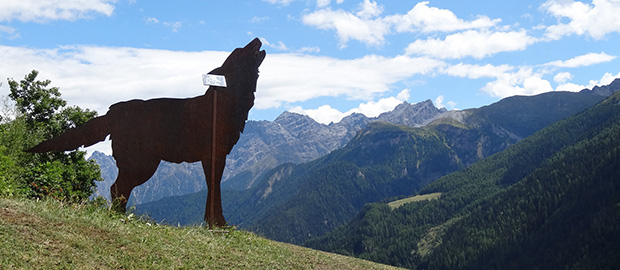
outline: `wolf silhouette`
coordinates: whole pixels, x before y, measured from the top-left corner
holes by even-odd
[[[66,151],[76,149],[81,146],[89,146],[102,141],[110,134],[113,153],[119,172],[117,179],[111,187],[112,198],[123,212],[133,188],[147,181],[155,172],[161,160],[176,163],[201,161],[207,182],[208,192],[205,214],[205,221],[211,226],[224,226],[226,222],[222,212],[220,183],[225,164],[226,157],[237,142],[244,127],[250,110],[254,103],[258,73],[258,69],[267,54],[261,49],[262,43],[256,38],[244,47],[235,49],[220,67],[213,70],[208,74],[225,75],[226,87],[210,86],[204,95],[185,99],[162,98],[147,100],[132,100],[113,104],[105,115],[92,119],[81,126],[67,130],[59,136],[43,142],[27,151],[31,152]]]

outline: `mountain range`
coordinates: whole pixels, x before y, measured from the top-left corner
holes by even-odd
[[[423,126],[436,118],[448,118],[461,119],[469,110],[447,112],[444,108],[437,109],[430,100],[414,104],[404,102],[391,111],[372,118],[359,114],[353,114],[344,118],[340,122],[327,125],[319,123],[307,116],[289,112],[285,112],[273,121],[248,121],[245,130],[238,143],[227,158],[227,163],[223,177],[222,189],[230,189],[243,190],[251,187],[257,179],[270,170],[281,164],[289,162],[300,163],[311,161],[343,146],[361,129],[368,123],[378,121],[415,127]],[[194,193],[207,188],[200,163],[186,164],[177,164],[162,162],[155,175],[149,181],[135,189],[130,199],[130,205],[153,201],[166,197]],[[117,173],[113,157],[95,151],[90,158],[96,159],[102,167],[103,182],[99,182],[96,194],[105,198],[110,199],[109,189],[116,177]],[[591,90],[585,89],[581,92],[596,96],[607,96],[620,86],[617,80],[606,86],[596,86]],[[517,134],[516,141],[522,137]]]
[[[413,127],[377,122],[367,125],[344,147],[313,161],[299,164],[287,163],[279,166],[264,175],[249,189],[240,191],[228,190],[223,193],[224,214],[231,223],[273,239],[300,244],[313,237],[320,236],[345,223],[356,215],[366,204],[397,197],[410,196],[438,178],[467,167],[479,160],[497,153],[550,124],[591,107],[605,98],[592,91],[584,91],[579,93],[563,92],[554,92],[533,96],[517,96],[504,99],[491,105],[469,110],[445,112],[433,118],[425,126]],[[148,214],[155,219],[177,224],[200,223],[206,194],[202,192],[190,195],[166,198],[160,201],[136,206],[139,212]]]
[[[249,174],[238,184],[223,190],[224,214],[230,223],[273,239],[410,268],[432,269],[547,268],[613,268],[620,263],[612,258],[620,243],[619,187],[614,179],[618,176],[619,94],[608,96],[620,89],[620,79],[609,85],[575,93],[552,92],[534,96],[514,96],[484,107],[459,111],[443,111],[411,126],[382,122],[361,122],[359,131],[343,146],[311,161],[282,163],[252,180]],[[202,222],[206,192],[169,197],[136,206],[136,213],[145,213],[159,221],[175,224],[197,224]],[[276,122],[291,119],[288,123],[301,123],[305,117],[285,112]],[[299,137],[302,132],[284,129]],[[415,104],[400,104],[401,109]]]
[[[420,190],[418,195],[397,203],[370,203],[346,224],[321,237],[310,240],[306,245],[312,247],[413,269],[617,269],[620,265],[617,253],[620,248],[620,148],[620,92],[583,112],[544,128],[502,152],[480,161],[467,168],[438,179]]]
[[[414,104],[404,102],[391,111],[372,118],[367,117],[362,114],[353,114],[346,117],[339,122],[327,125],[316,122],[308,116],[289,112],[284,112],[273,121],[248,121],[244,130],[237,144],[227,158],[226,166],[222,180],[222,189],[244,190],[251,187],[257,179],[270,170],[283,163],[301,163],[313,160],[341,147],[347,143],[354,135],[368,123],[376,121],[382,121],[414,127],[424,125],[447,110],[436,108],[430,100]],[[130,198],[129,204],[142,204],[170,196],[189,194],[206,189],[206,182],[200,163],[188,163],[177,164],[162,162],[154,176],[144,184],[134,189]],[[101,165],[103,177],[105,181],[98,183],[97,194],[109,199],[109,188],[114,181],[118,172],[115,167],[113,158],[100,152],[95,152],[91,157]]]

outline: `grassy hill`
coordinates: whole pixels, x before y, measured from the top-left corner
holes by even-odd
[[[240,269],[393,269],[390,267],[339,255],[322,252],[283,243],[271,241],[246,232],[231,230],[211,232],[203,227],[175,227],[153,224],[130,215],[124,215],[109,211],[105,208],[92,205],[65,204],[51,200],[36,201],[24,199],[0,198],[0,269]]]

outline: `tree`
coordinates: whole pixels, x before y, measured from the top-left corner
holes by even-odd
[[[61,134],[64,130],[81,125],[98,114],[94,111],[84,110],[76,106],[66,107],[66,101],[61,98],[59,87],[49,87],[51,80],[40,81],[36,80],[38,72],[34,70],[18,83],[12,79],[8,79],[10,90],[9,98],[15,102],[15,116],[12,120],[6,116],[0,117],[0,160],[7,159],[13,161],[0,167],[0,195],[23,194],[33,197],[51,196],[56,198],[77,201],[87,199],[95,189],[95,180],[101,180],[99,166],[93,161],[86,161],[84,151],[56,152],[37,154],[30,154],[23,151],[45,140]]]

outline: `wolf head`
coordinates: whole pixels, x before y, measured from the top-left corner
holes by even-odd
[[[235,91],[240,92],[238,94],[246,95],[255,91],[259,72],[258,69],[266,55],[265,51],[260,49],[262,45],[261,41],[257,37],[244,47],[235,49],[227,58],[222,65],[222,66],[213,70],[208,74],[225,75],[227,87],[224,91]]]

